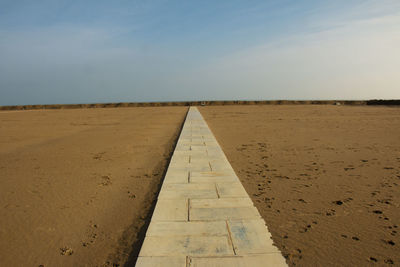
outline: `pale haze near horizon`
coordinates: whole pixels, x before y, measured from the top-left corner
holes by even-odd
[[[82,1],[0,1],[0,105],[49,104],[112,102],[132,102],[206,100],[317,99],[400,99],[400,1],[385,0],[375,1],[281,1]]]

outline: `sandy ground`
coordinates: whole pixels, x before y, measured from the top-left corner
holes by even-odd
[[[138,108],[59,110],[21,111],[17,112],[5,111],[0,114],[0,266],[99,266],[133,262],[152,212],[153,205],[171,153],[173,149],[186,113],[187,107],[144,107]]]
[[[199,108],[255,204],[266,221],[275,242],[282,252],[291,266],[343,266],[400,265],[400,108],[353,106],[235,106],[205,107]]]

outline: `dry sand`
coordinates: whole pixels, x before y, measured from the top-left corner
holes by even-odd
[[[186,113],[187,107],[143,107],[139,108],[54,110],[23,111],[13,112],[8,110],[0,113],[0,266],[101,266],[134,261],[146,228],[162,178]]]
[[[0,266],[7,266],[99,266],[134,262],[151,215],[157,193],[186,112],[187,107],[141,107],[139,108],[14,111],[0,111]],[[400,108],[347,106],[223,106],[204,107],[200,109],[252,199],[267,223],[275,241],[292,266],[354,266],[400,264],[400,121]]]
[[[285,256],[290,266],[341,266],[400,265],[400,107],[332,106],[306,106],[246,106],[202,107],[200,110],[223,149],[246,189],[268,225],[274,240]]]

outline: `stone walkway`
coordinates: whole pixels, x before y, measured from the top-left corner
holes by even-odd
[[[269,232],[263,220],[242,185],[209,128],[196,107],[191,107],[189,111],[183,128],[164,180],[158,199],[136,266],[169,266],[173,267],[214,266],[287,266],[283,257],[278,249],[274,246]]]

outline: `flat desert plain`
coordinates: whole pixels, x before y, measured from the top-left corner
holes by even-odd
[[[187,111],[187,107],[142,107],[138,108],[54,110],[13,111],[0,111],[0,266],[106,266],[134,262],[146,229],[163,176]]]
[[[0,266],[95,266],[132,265],[140,249],[168,163],[187,111],[187,107],[139,107],[131,108],[13,111],[0,111]],[[268,225],[274,240],[291,266],[343,266],[400,265],[400,107],[304,105],[242,106],[208,106],[199,108],[250,196]]]
[[[199,108],[250,196],[266,222],[276,244],[282,252],[291,266],[341,266],[400,265],[400,107],[392,107],[307,105],[302,106],[240,106],[212,106]]]

